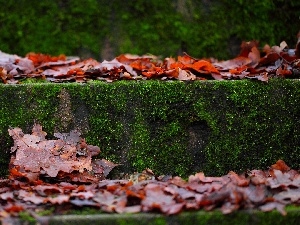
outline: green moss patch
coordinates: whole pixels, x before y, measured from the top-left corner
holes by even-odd
[[[142,214],[125,214],[113,215],[103,214],[84,216],[74,215],[56,216],[51,219],[49,224],[104,224],[133,225],[137,224],[140,225],[153,224],[158,225],[177,224],[194,225],[192,224],[207,225],[213,224],[234,225],[279,225],[284,224],[289,225],[293,225],[298,223],[300,216],[299,210],[295,209],[291,209],[286,216],[282,216],[279,212],[275,211],[266,213],[255,211],[240,211],[227,215],[225,215],[217,211],[209,212],[202,211],[194,212],[187,212],[172,216],[165,216],[158,214],[140,213]]]
[[[34,122],[39,122],[48,134],[56,132],[68,132],[72,129],[79,129],[89,144],[98,145],[102,151],[101,156],[116,163],[122,163],[118,170],[124,172],[140,171],[146,168],[150,168],[157,174],[173,174],[185,176],[198,171],[204,171],[206,175],[222,175],[231,170],[239,172],[249,169],[263,169],[281,159],[294,169],[299,168],[299,156],[298,158],[300,135],[299,124],[300,107],[299,80],[272,79],[268,84],[249,80],[235,81],[213,81],[181,82],[177,81],[165,82],[152,80],[148,81],[120,81],[112,83],[96,82],[85,84],[68,83],[62,84],[53,84],[49,83],[14,85],[0,85],[0,128],[1,164],[2,174],[6,174],[9,157],[9,153],[12,142],[6,130],[10,127],[20,127],[25,133],[29,132]]]

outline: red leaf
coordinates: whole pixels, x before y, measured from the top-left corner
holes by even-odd
[[[280,55],[278,53],[274,52],[271,52],[269,53],[260,59],[259,66],[261,66],[273,64],[280,58]]]
[[[15,213],[20,212],[24,210],[24,207],[20,205],[14,204],[8,204],[8,205],[4,207],[5,211],[11,213]]]
[[[241,45],[241,51],[239,55],[241,57],[248,57],[250,52],[251,52],[254,47],[257,48],[259,43],[257,42],[259,41],[254,40],[253,41],[247,42],[243,41]]]
[[[62,54],[58,56],[51,56],[46,54],[38,53],[31,52],[26,55],[27,58],[31,60],[34,64],[36,66],[37,66],[43,63],[50,62],[64,61],[66,60],[66,56]]]
[[[289,69],[289,66],[286,64],[282,64],[276,71],[276,75],[281,76],[293,75],[292,74],[292,68]]]
[[[290,166],[289,168],[283,160],[278,160],[276,163],[271,166],[271,168],[275,170],[279,170],[283,172],[286,172],[290,170]]]

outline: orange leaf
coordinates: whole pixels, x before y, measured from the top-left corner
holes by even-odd
[[[260,53],[258,49],[256,48],[258,47],[253,47],[249,53],[248,55],[248,59],[249,58],[253,61],[247,66],[255,67],[257,66],[260,60]]]
[[[145,58],[141,59],[139,59],[134,61],[130,63],[130,65],[133,69],[140,70],[140,71],[154,67],[154,64],[149,61],[149,59]]]
[[[9,206],[5,206],[4,208],[6,212],[12,213],[16,213],[20,212],[24,210],[23,206],[19,205],[7,205]]]
[[[181,68],[181,70],[184,66],[184,64],[180,62],[175,62],[170,64],[170,69]]]
[[[292,71],[288,69],[288,68],[287,64],[282,64],[276,71],[276,75],[281,76],[283,76],[292,75]]]
[[[280,170],[280,171],[285,172],[289,171],[290,169],[283,160],[278,160],[278,161],[270,167],[273,169]]]
[[[231,74],[235,74],[236,75],[240,74],[245,71],[247,70],[247,66],[245,65],[242,66],[234,69],[230,69],[229,71]]]
[[[195,59],[194,59],[187,55],[183,55],[185,56],[178,56],[178,62],[180,62],[184,64],[191,64],[195,62]]]
[[[13,177],[23,177],[26,175],[18,171],[18,168],[17,170],[18,167],[12,167],[14,168],[10,169],[10,175]]]
[[[200,70],[206,71],[211,73],[215,73],[219,74],[220,72],[209,62],[205,60],[200,60],[198,61],[193,64],[192,63],[192,68],[196,70],[197,71],[202,71]]]
[[[167,76],[173,78],[171,77],[176,78],[178,77],[178,69],[180,68],[174,68],[172,69],[166,70],[165,73]]]
[[[148,79],[153,77],[157,74],[156,73],[155,71],[144,71],[146,72],[142,72],[142,75],[146,76]]]

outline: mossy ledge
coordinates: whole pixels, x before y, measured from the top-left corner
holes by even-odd
[[[300,161],[299,155],[300,145],[300,80],[272,79],[267,83],[250,80],[224,81],[202,81],[188,82],[151,80],[147,81],[120,81],[109,83],[95,81],[84,84],[72,83],[55,84],[51,83],[34,83],[15,85],[0,85],[0,138],[1,154],[0,161],[2,175],[6,174],[10,155],[10,148],[13,143],[7,132],[9,127],[21,127],[25,133],[30,133],[34,122],[40,123],[51,139],[54,132],[68,132],[73,129],[79,129],[89,144],[97,145],[102,149],[101,157],[123,165],[118,167],[118,172],[126,172],[140,171],[146,168],[150,168],[157,174],[170,174],[184,176],[200,171],[204,171],[206,175],[223,175],[230,171],[242,172],[248,169],[265,169],[279,159],[283,160],[292,168],[299,169]]]
[[[73,224],[71,225],[80,224],[99,224],[116,225],[114,224],[123,225],[149,225],[147,224],[156,225],[168,225],[177,224],[192,225],[196,224],[201,225],[219,224],[226,225],[283,225],[281,224],[289,225],[293,225],[298,223],[300,216],[300,210],[296,208],[292,209],[287,209],[287,216],[282,216],[279,212],[275,211],[267,212],[262,212],[254,210],[241,210],[228,215],[225,215],[218,211],[214,211],[208,212],[204,211],[190,212],[184,212],[178,215],[166,216],[159,214],[144,213],[134,214],[111,214],[77,215],[54,216],[50,220],[49,224],[53,225],[60,224]]]

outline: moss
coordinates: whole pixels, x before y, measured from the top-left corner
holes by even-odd
[[[46,209],[40,210],[36,210],[37,215],[42,216],[48,216],[53,215],[53,214],[55,211],[55,207],[53,206],[51,207],[50,207]]]
[[[130,153],[133,158],[139,157],[139,161],[133,160],[135,164],[135,168],[140,171],[146,167],[153,169],[156,173],[171,173],[175,170],[177,174],[185,174],[189,171],[187,166],[191,161],[187,148],[184,143],[185,143],[187,136],[183,131],[185,128],[184,120],[179,119],[183,116],[187,115],[185,106],[187,105],[184,93],[185,85],[182,83],[164,83],[157,81],[144,83],[139,85],[138,94],[136,101],[140,103],[135,108],[135,120],[132,127],[133,127],[134,138],[131,142],[135,144],[131,148]]]
[[[7,170],[9,154],[7,154],[12,145],[12,141],[8,135],[7,131],[9,127],[21,127],[25,133],[30,132],[34,122],[38,122],[42,124],[47,131],[52,131],[55,124],[53,116],[57,108],[57,104],[55,100],[58,91],[61,87],[50,85],[45,85],[36,84],[32,85],[20,85],[16,86],[10,85],[0,87],[1,96],[6,96],[1,99],[0,129],[2,153],[1,154],[1,166]],[[50,132],[50,136],[54,133]],[[1,171],[3,175],[5,171]]]
[[[40,83],[49,83],[50,81],[45,80],[47,79],[37,78],[24,78],[22,79],[21,79],[17,82],[20,84],[25,84]]]
[[[156,174],[174,174],[184,176],[203,170],[207,175],[222,175],[231,170],[241,172],[250,169],[265,169],[279,159],[285,160],[287,164],[295,169],[299,168],[300,112],[299,98],[300,94],[299,81],[291,80],[273,79],[267,84],[248,80],[234,81],[178,82],[180,81],[164,82],[154,80],[148,81],[120,81],[112,83],[98,82],[91,82],[87,84],[48,84],[0,85],[0,94],[5,97],[0,99],[0,126],[2,153],[1,162],[4,172],[7,168],[9,156],[8,152],[12,142],[7,132],[9,126],[22,128],[26,133],[31,131],[33,122],[41,122],[50,139],[54,132],[68,132],[72,129],[79,129],[88,143],[99,146],[102,152],[100,156],[116,163],[120,163],[119,170],[126,173],[143,170],[147,167],[151,168]]]
[[[77,207],[79,208],[72,209],[68,211],[65,213],[63,214],[66,215],[93,215],[100,214],[104,213],[98,209],[90,207]]]
[[[298,210],[294,211],[289,209],[287,216],[282,216],[278,211],[264,212],[253,210],[241,210],[227,215],[222,214],[221,212],[217,211],[208,212],[200,211],[196,213],[183,213],[179,215],[176,219],[179,223],[190,224],[194,224],[196,223],[200,225],[221,224],[225,225],[242,224],[248,225],[261,224],[265,225],[284,224],[295,224],[299,219],[300,214]]]
[[[57,217],[51,217],[50,224],[116,224],[120,225],[125,224],[130,224],[134,225],[137,224],[141,225],[152,224],[160,225],[167,224],[184,224],[188,225],[192,224],[207,225],[217,224],[232,225],[238,224],[239,225],[254,225],[258,224],[265,225],[278,225],[283,224],[292,225],[298,223],[300,216],[299,207],[291,209],[287,209],[287,216],[282,216],[278,211],[262,212],[255,210],[242,210],[226,215],[217,210],[211,211],[203,211],[203,210],[188,212],[183,212],[177,215],[165,216],[161,214],[151,213],[123,214],[98,214],[93,212],[87,216],[77,214]]]
[[[20,212],[19,214],[19,218],[22,223],[22,224],[26,224],[31,225],[36,224],[37,220],[36,222],[36,219],[27,212]]]
[[[258,164],[265,168],[273,163],[281,157],[284,161],[289,157],[284,151],[290,151],[288,145],[290,134],[298,128],[294,124],[299,122],[294,116],[300,108],[292,106],[290,96],[297,96],[296,85],[293,81],[272,80],[268,85],[249,81],[234,81],[216,83],[213,88],[212,98],[205,97],[195,104],[199,112],[199,117],[203,117],[207,120],[213,131],[210,144],[206,147],[209,164],[209,168],[215,168],[215,173],[220,174],[226,172],[226,167],[239,172],[248,169],[252,169],[251,165],[254,161],[258,161]],[[276,96],[280,93],[280,97]],[[242,161],[244,166],[241,166]]]
[[[104,0],[87,0],[83,5],[81,1],[70,2],[61,0],[55,1],[44,1],[32,2],[20,0],[17,6],[14,0],[7,0],[0,15],[1,30],[0,41],[0,49],[5,52],[22,55],[31,51],[42,52],[52,54],[82,55],[83,57],[98,56],[100,52],[113,52],[106,57],[123,53],[142,54],[149,53],[168,57],[185,51],[196,57],[206,57],[227,58],[231,55],[236,57],[241,40],[249,41],[254,39],[260,41],[262,46],[266,43],[271,45],[278,44],[284,39],[290,47],[295,45],[298,28],[292,21],[299,21],[299,0],[286,1],[278,0],[253,0],[251,4],[244,0],[235,1],[233,5],[230,0],[214,1],[201,1],[191,0],[184,2],[168,0],[164,1],[158,0],[145,1],[141,0],[131,2],[120,1],[108,2]],[[243,21],[252,21],[247,24]],[[33,21],[32,18],[40,18]],[[25,16],[22,11],[26,11]]]

